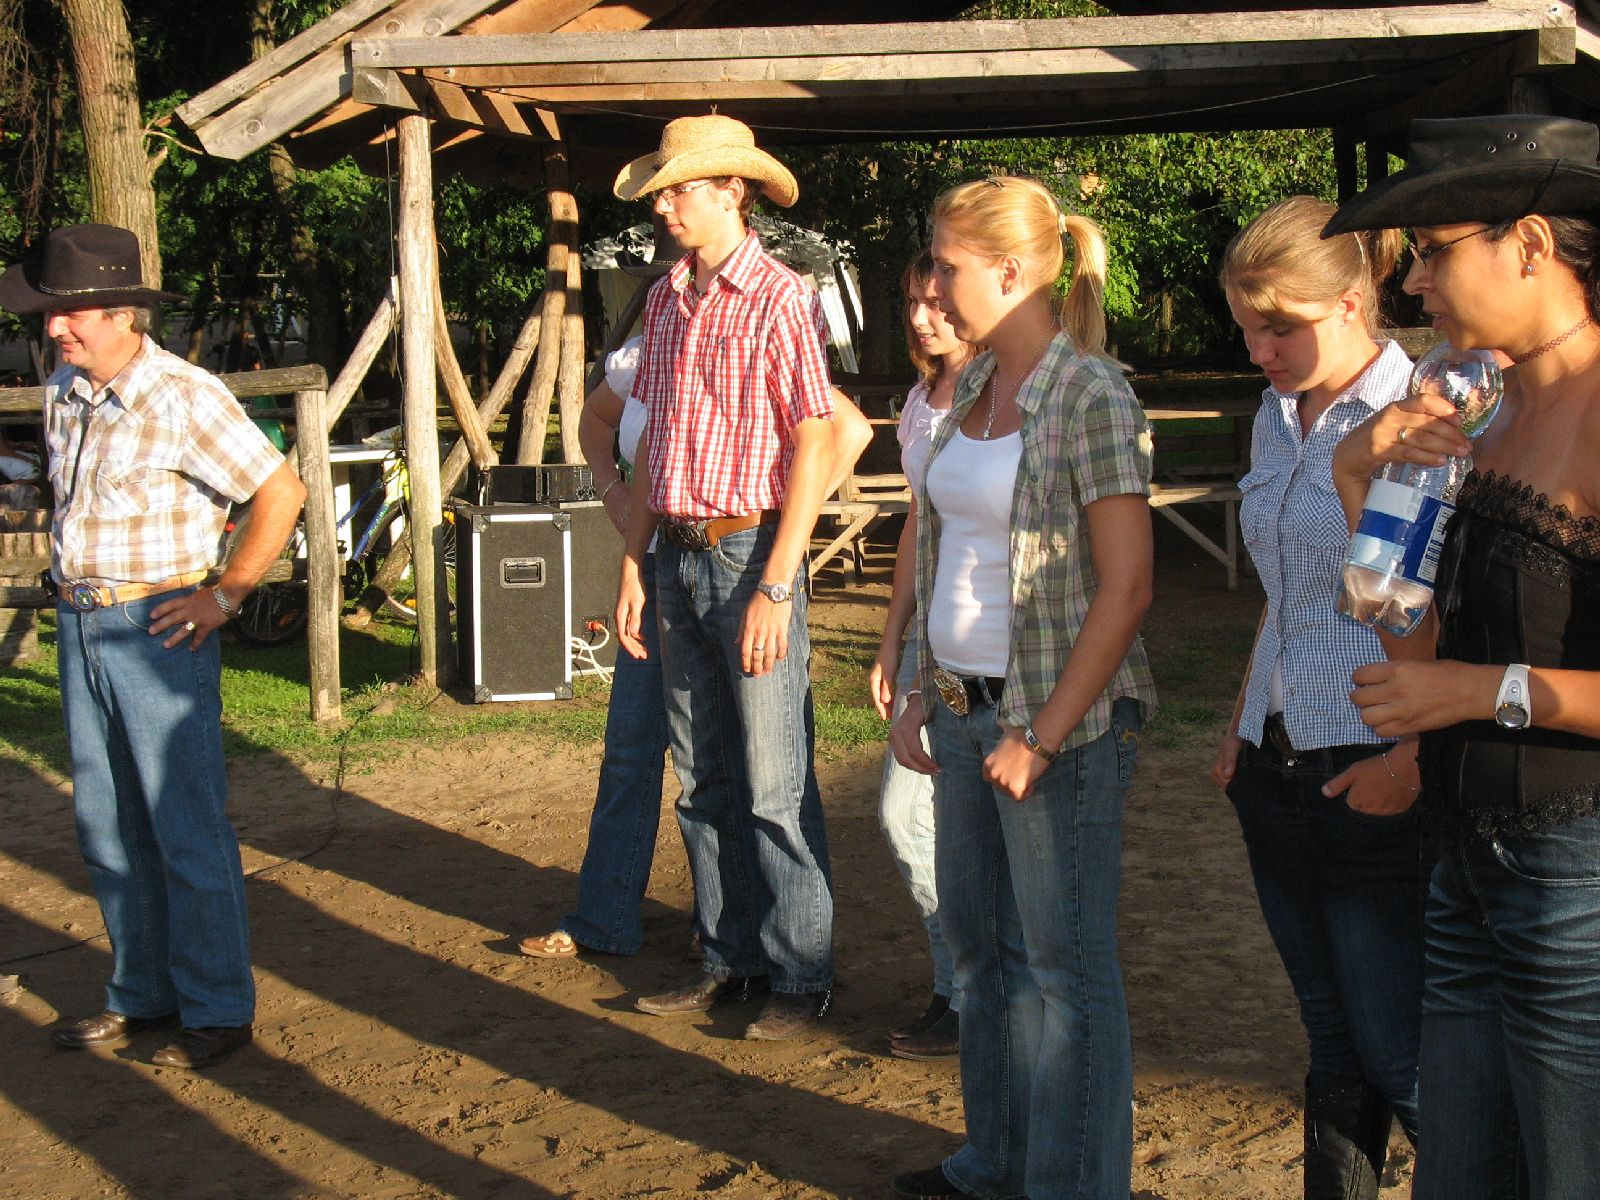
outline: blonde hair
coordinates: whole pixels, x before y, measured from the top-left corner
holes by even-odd
[[[1065,263],[1064,236],[1071,239],[1074,253],[1071,280],[1065,296],[1054,303],[1058,319],[1084,352],[1102,353],[1107,343],[1104,301],[1107,256],[1104,236],[1093,220],[1063,211],[1052,192],[1040,180],[1026,176],[990,176],[985,179],[954,186],[941,193],[934,205],[932,218],[953,228],[961,242],[976,252],[994,257],[1014,257],[1024,264],[1030,278],[1049,288],[1060,278]]]
[[[924,248],[908,264],[901,278],[903,325],[908,354],[924,382],[931,386],[947,368],[945,357],[931,357],[922,347],[911,322],[909,298],[914,287],[925,291],[933,280],[934,262],[930,248]],[[961,342],[969,360],[978,349],[966,342]]]
[[[1297,194],[1275,204],[1259,215],[1228,244],[1219,279],[1224,292],[1252,311],[1279,318],[1289,317],[1288,306],[1332,303],[1352,287],[1361,289],[1365,329],[1371,336],[1378,331],[1378,290],[1393,272],[1402,249],[1402,233],[1397,229],[1360,231],[1323,239],[1320,233],[1336,211],[1334,205],[1310,196]]]

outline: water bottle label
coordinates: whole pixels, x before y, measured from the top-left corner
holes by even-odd
[[[1398,575],[1409,581],[1431,587],[1435,579],[1446,525],[1455,508],[1452,504],[1410,488],[1380,480],[1374,481],[1351,545],[1350,561],[1389,575]],[[1405,492],[1405,497],[1395,496],[1393,492]]]

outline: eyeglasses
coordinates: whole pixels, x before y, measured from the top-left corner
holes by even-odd
[[[1490,232],[1493,226],[1486,226],[1478,230],[1443,243],[1437,244],[1422,249],[1413,244],[1410,249],[1415,262],[1421,266],[1428,268],[1434,258],[1455,245],[1461,242]]]
[[[683,195],[703,187],[712,185],[710,180],[699,180],[680,184],[667,186],[656,190],[653,196],[653,200],[664,200],[670,204]]]

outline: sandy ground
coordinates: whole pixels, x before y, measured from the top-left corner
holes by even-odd
[[[502,738],[470,744],[396,747],[393,759],[344,777],[262,754],[232,764],[233,804],[250,882],[260,1003],[255,1045],[214,1071],[194,1076],[147,1065],[160,1034],[118,1052],[58,1052],[43,1033],[53,1020],[99,1007],[108,951],[71,832],[70,795],[62,783],[0,763],[0,959],[73,946],[14,965],[25,987],[0,1008],[0,1196],[45,1200],[88,1197],[614,1197],[717,1198],[886,1197],[892,1173],[928,1165],[959,1145],[962,1111],[956,1064],[903,1062],[886,1055],[886,1030],[920,1010],[929,985],[924,940],[876,826],[877,749],[820,765],[838,894],[836,1004],[817,1036],[783,1044],[747,1043],[739,1035],[755,1006],[720,1008],[701,1018],[653,1018],[632,1009],[632,996],[687,981],[688,874],[674,821],[663,820],[641,955],[546,963],[517,955],[516,938],[548,929],[573,898],[600,747],[564,750]],[[1232,814],[1206,778],[1212,747],[1147,748],[1128,808],[1122,946],[1135,1036],[1137,1106],[1134,1193],[1140,1200],[1297,1197],[1302,1039],[1288,985],[1260,921]],[[1209,606],[1259,604],[1209,585],[1194,597],[1163,591],[1164,620],[1197,621]],[[881,602],[816,606],[818,624],[881,622]],[[1399,1140],[1385,1198],[1406,1194],[1410,1154]],[[1217,664],[1231,688],[1240,664]]]

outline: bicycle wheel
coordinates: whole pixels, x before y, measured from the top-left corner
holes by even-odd
[[[260,584],[241,605],[239,615],[231,622],[234,633],[244,642],[264,646],[284,643],[298,636],[306,626],[308,615],[308,590],[303,583],[285,582]]]
[[[304,544],[304,523],[297,523],[295,533],[276,562],[269,568],[264,579],[242,602],[239,613],[230,623],[230,627],[240,640],[252,645],[269,646],[287,642],[299,635],[306,626],[308,614],[308,590],[304,580],[296,577],[300,572],[295,550]],[[245,520],[241,517],[229,525],[224,554],[224,562],[231,558]]]
[[[457,557],[454,512],[448,510],[444,513],[441,534],[441,551],[444,563],[446,608],[447,619],[453,618],[456,600],[456,569]],[[414,589],[393,594],[384,595],[383,611],[405,623],[415,623],[416,617]],[[409,570],[404,583],[410,585],[413,577]]]

